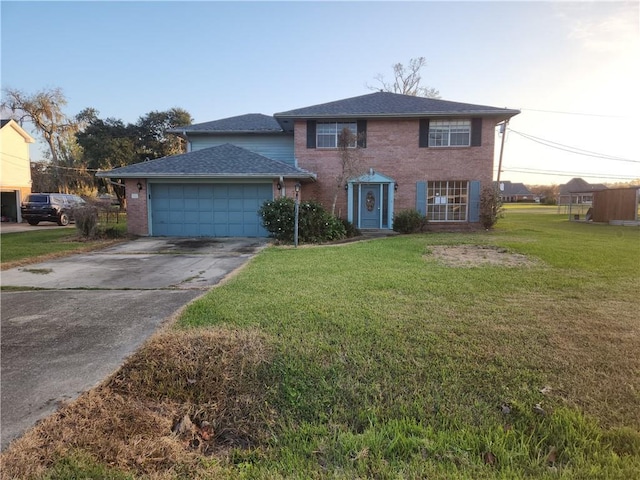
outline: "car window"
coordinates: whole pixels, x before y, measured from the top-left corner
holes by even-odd
[[[47,195],[43,195],[31,194],[27,196],[26,202],[37,203],[48,203],[49,201],[49,196]]]

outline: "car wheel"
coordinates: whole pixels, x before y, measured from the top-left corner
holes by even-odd
[[[67,213],[61,213],[58,218],[58,225],[62,226],[66,226],[69,225],[70,221],[69,216]]]
[[[38,225],[39,223],[39,221],[37,220],[28,220],[28,223],[33,226]]]

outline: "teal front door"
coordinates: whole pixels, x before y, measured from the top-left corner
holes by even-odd
[[[360,228],[367,229],[377,229],[381,228],[381,216],[382,212],[381,207],[381,184],[360,184]]]

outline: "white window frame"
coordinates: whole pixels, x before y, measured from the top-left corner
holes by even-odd
[[[463,180],[458,180],[454,181],[427,181],[427,217],[430,222],[464,222],[468,221],[469,198],[469,181]]]
[[[343,130],[344,128],[348,128],[354,135],[353,143],[348,145],[348,148],[357,148],[357,122],[339,121],[334,121],[332,122],[316,122],[316,148],[321,149],[334,149],[338,148],[339,135]]]
[[[429,125],[428,147],[469,147],[471,144],[471,120],[430,120]]]

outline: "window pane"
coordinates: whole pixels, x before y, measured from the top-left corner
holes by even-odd
[[[319,122],[316,127],[316,131],[319,133],[326,134],[335,134],[336,132],[336,123]]]
[[[449,121],[443,120],[441,121],[434,121],[430,122],[429,135],[429,146],[470,146],[470,140],[471,122],[468,120],[463,120]]]
[[[317,147],[320,148],[335,148],[336,146],[336,136],[332,134],[333,135],[324,135],[318,134],[317,137]]]
[[[465,221],[467,217],[468,182],[464,181],[433,181],[427,183],[427,215],[430,221]]]

